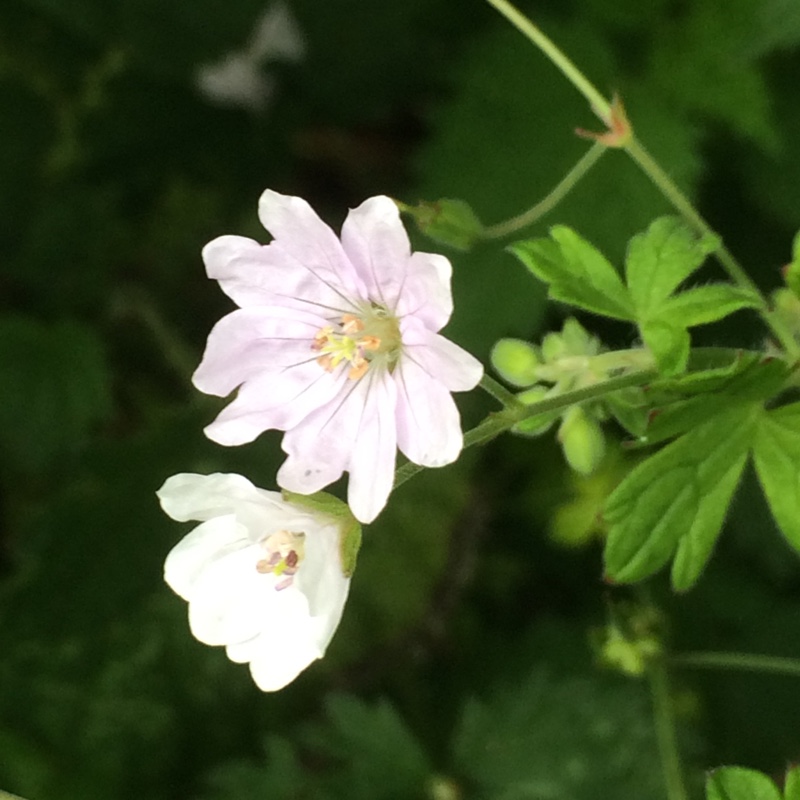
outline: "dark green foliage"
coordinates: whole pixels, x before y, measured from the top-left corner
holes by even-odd
[[[602,126],[551,65],[480,0],[456,6],[448,0],[287,0],[307,45],[304,61],[261,64],[276,90],[261,112],[215,104],[197,90],[196,69],[246,45],[266,1],[8,0],[0,12],[0,788],[32,800],[287,800],[664,798],[645,687],[594,670],[584,636],[620,591],[602,585],[599,547],[568,550],[547,541],[555,513],[583,503],[586,530],[597,530],[601,499],[629,462],[601,464],[596,485],[568,475],[550,437],[502,442],[402,486],[381,518],[366,530],[343,623],[326,656],[279,695],[261,695],[244,667],[190,637],[185,604],[162,583],[163,558],[187,529],[162,515],[154,493],[167,476],[182,471],[237,471],[269,489],[282,456],[275,434],[242,448],[218,448],[201,434],[222,403],[199,395],[190,384],[207,332],[232,303],[204,275],[199,248],[220,232],[267,238],[256,217],[256,199],[266,186],[305,197],[334,225],[367,196],[384,193],[411,205],[422,198],[455,197],[467,245],[486,226],[517,215],[547,194],[587,149],[572,130]],[[764,284],[777,285],[798,226],[800,15],[790,0],[655,2],[546,0],[526,6],[603,91],[619,90],[637,134]],[[764,404],[787,375],[743,357],[702,380],[675,374],[646,387],[665,410],[642,421],[636,389],[619,398],[615,413],[634,433],[666,448],[623,480],[606,513],[644,497],[633,538],[611,531],[611,572],[619,579],[641,577],[675,556],[674,581],[681,589],[695,580],[723,522],[705,509],[709,494],[730,495],[748,451],[756,464],[732,502],[730,528],[694,592],[675,599],[654,582],[677,649],[713,647],[798,655],[798,563],[771,521],[798,547],[797,397]],[[710,295],[721,316],[750,303],[701,263],[713,245],[662,219],[635,240],[622,281],[625,242],[670,208],[624,153],[610,151],[557,208],[518,237],[533,241],[542,277],[566,248],[591,249],[596,291],[588,291],[579,258],[553,296],[642,325],[641,336],[660,353],[664,373],[684,366],[686,328],[707,323]],[[799,751],[795,683],[758,676],[700,676],[677,672],[675,710],[707,747],[686,765],[699,786],[702,766],[740,763],[778,776]],[[448,335],[483,358],[501,336],[530,337],[553,318],[542,290],[498,242],[478,241],[469,253],[450,251],[456,305]],[[717,800],[743,800],[773,786],[766,775],[720,770],[711,778]],[[705,342],[753,348],[764,336],[748,312]],[[595,332],[613,346],[631,346],[635,332],[602,325]],[[494,404],[461,399],[466,428]],[[638,285],[632,274],[657,262],[664,284]],[[656,512],[669,509],[692,534],[681,537]],[[786,781],[786,800],[799,800],[797,770]],[[696,287],[681,293],[681,281],[697,268]],[[414,231],[419,250],[440,249]],[[749,396],[747,418],[732,409]],[[687,469],[696,483],[686,499]]]

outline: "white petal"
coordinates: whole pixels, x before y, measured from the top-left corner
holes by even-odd
[[[172,549],[165,560],[164,575],[165,581],[178,595],[188,600],[197,578],[209,562],[235,549],[240,549],[250,544],[246,529],[238,524],[234,515],[216,516],[196,527]]]
[[[400,293],[396,311],[399,317],[410,315],[424,323],[426,327],[433,331],[438,331],[449,321],[453,308],[451,285],[452,267],[449,260],[441,255],[415,251],[410,258],[404,284]]]
[[[395,416],[397,397],[396,384],[387,373],[377,373],[363,378],[371,381],[349,464],[348,502],[355,517],[365,524],[373,521],[385,506],[393,484],[397,444],[397,428]]]
[[[322,655],[308,631],[298,628],[296,623],[293,627],[283,627],[273,630],[269,640],[261,637],[258,647],[250,661],[250,672],[257,686],[263,691],[276,691],[283,688],[296,678],[299,674]]]
[[[306,201],[301,198],[281,194],[267,189],[259,199],[259,217],[263,225],[273,236],[284,255],[294,259],[298,267],[306,270],[308,274],[345,298],[364,298],[365,287],[347,256],[339,240],[329,226],[323,222]],[[297,293],[298,298],[304,294]]]
[[[408,237],[400,219],[398,208],[389,197],[378,196],[369,199],[350,211],[343,225],[341,234],[343,247],[365,284],[370,299],[392,310],[396,308],[404,282],[411,253]]]
[[[263,630],[266,622],[280,615],[289,600],[307,611],[307,602],[298,592],[276,592],[274,576],[260,574],[256,568],[260,553],[257,544],[225,555],[207,564],[194,583],[189,601],[189,622],[193,635],[199,640],[210,645],[222,645],[244,641],[253,637]],[[282,598],[281,594],[291,595]]]
[[[403,357],[415,362],[433,378],[442,383],[449,391],[466,391],[475,387],[479,382],[483,374],[483,364],[466,351],[441,335],[431,332],[410,319],[404,319],[402,325]]]
[[[443,384],[433,378],[411,359],[402,358],[394,373],[397,384],[397,425],[398,447],[412,462],[428,467],[439,467],[456,461],[463,446],[463,438],[458,410],[449,392]]]
[[[217,473],[206,475],[182,473],[169,477],[157,493],[163,510],[172,518],[179,521],[197,520],[201,521],[232,513],[239,503],[250,503],[275,507],[282,502],[279,493],[259,489],[241,475]]]

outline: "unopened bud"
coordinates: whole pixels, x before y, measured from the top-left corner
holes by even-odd
[[[582,475],[589,475],[595,470],[602,460],[605,453],[605,440],[601,427],[595,418],[590,417],[581,406],[572,406],[564,415],[563,420],[558,432],[558,438],[561,443],[567,461],[571,468]]]
[[[537,381],[536,370],[540,363],[536,349],[527,342],[517,339],[506,338],[498,341],[494,346],[491,352],[490,359],[494,368],[503,379],[509,383],[521,387],[531,386]]]
[[[484,227],[470,206],[464,200],[443,198],[433,202],[422,201],[416,206],[399,205],[401,210],[412,215],[420,230],[426,235],[438,242],[465,251],[471,249],[478,240],[483,237]]]

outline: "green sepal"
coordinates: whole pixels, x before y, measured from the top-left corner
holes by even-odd
[[[327,493],[323,492],[307,495],[282,490],[281,494],[285,501],[304,509],[329,518],[336,524],[339,530],[340,538],[339,548],[343,574],[350,578],[355,570],[358,554],[362,540],[362,525],[353,515],[347,503]]]
[[[567,226],[553,226],[549,237],[516,242],[507,248],[539,279],[547,284],[550,298],[596,313],[625,321],[634,321],[633,307],[628,292],[615,268],[596,248]]]
[[[800,403],[793,403],[762,414],[756,434],[753,454],[756,472],[773,515],[780,529],[794,549],[800,551]]]
[[[780,792],[772,780],[765,775],[757,771],[740,767],[723,767],[713,772],[708,778],[706,784],[706,800],[782,800]]]
[[[484,235],[484,226],[470,206],[465,201],[458,199],[443,198],[432,202],[422,201],[416,206],[402,206],[402,210],[412,215],[420,231],[435,241],[463,251],[471,249]]]
[[[654,220],[645,231],[633,237],[629,243],[625,264],[625,271],[628,288],[639,319],[648,319],[654,310],[658,309],[674,290],[702,264],[706,257],[719,247],[719,239],[711,235],[699,237],[678,217],[666,216]]]
[[[727,508],[744,466],[752,440],[759,407],[750,404],[740,405],[718,414],[640,464],[628,475],[607,500],[603,516],[609,528],[605,552],[606,573],[613,581],[632,582],[653,574],[667,562],[684,537],[689,537],[673,577],[681,591],[689,587],[703,568],[721,528]]]

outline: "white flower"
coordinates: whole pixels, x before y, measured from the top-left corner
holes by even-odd
[[[385,506],[393,484],[397,448],[413,463],[436,468],[456,461],[463,446],[459,412],[450,393],[472,389],[481,379],[482,366],[474,357],[438,333],[452,314],[451,263],[441,255],[412,251],[395,202],[384,196],[372,197],[348,213],[339,239],[303,199],[266,190],[259,201],[259,217],[274,238],[268,246],[244,237],[228,235],[216,238],[202,250],[207,272],[240,307],[218,322],[209,337],[203,360],[193,376],[194,385],[205,393],[226,396],[238,387],[238,395],[205,430],[210,439],[229,446],[247,443],[269,428],[286,431],[281,445],[288,457],[278,472],[278,485],[299,494],[313,494],[349,472],[348,503],[359,521],[371,522]]]
[[[169,586],[189,603],[189,625],[194,636],[205,644],[226,646],[227,655],[233,662],[248,663],[255,683],[265,692],[283,688],[313,661],[323,656],[340,620],[351,580],[344,576],[340,554],[340,530],[334,518],[285,502],[279,493],[260,489],[238,474],[181,474],[170,477],[157,493],[164,511],[175,520],[202,522],[174,547],[165,560],[164,575]]]

